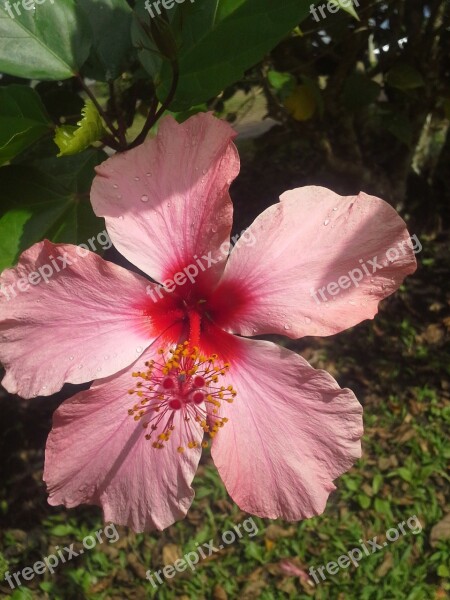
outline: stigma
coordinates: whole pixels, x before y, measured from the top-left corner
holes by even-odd
[[[161,348],[157,351],[161,360],[152,360],[145,363],[145,371],[134,372],[132,376],[139,380],[129,394],[138,396],[139,400],[127,413],[137,421],[141,421],[143,429],[147,431],[145,438],[151,442],[154,449],[163,449],[174,435],[178,437],[177,450],[180,453],[199,446],[197,441],[199,428],[213,439],[229,419],[220,416],[220,410],[223,402],[232,403],[237,394],[232,385],[225,386],[221,385],[221,380],[230,369],[230,363],[220,363],[217,353],[205,357],[197,346],[191,347],[187,341],[168,350]],[[206,448],[208,443],[204,441],[201,445]]]

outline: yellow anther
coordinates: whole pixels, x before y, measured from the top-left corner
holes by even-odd
[[[178,453],[183,453],[188,448],[208,447],[208,441],[196,442],[194,431],[199,428],[213,438],[229,419],[220,417],[221,402],[225,400],[231,404],[237,393],[233,386],[217,385],[220,377],[224,377],[231,363],[219,364],[217,354],[201,355],[198,347],[191,347],[189,341],[184,342],[167,350],[161,348],[157,351],[162,358],[145,362],[145,370],[132,372],[133,377],[140,379],[132,389],[128,390],[128,394],[138,396],[137,401],[133,408],[128,410],[128,414],[145,429],[149,429],[151,433],[143,433],[154,449],[163,449],[169,441],[177,423],[182,422],[190,438],[179,440],[183,445],[176,447]],[[200,387],[204,389],[201,403],[198,392]],[[168,414],[165,426],[160,420]],[[171,383],[166,383],[165,377],[170,377]]]

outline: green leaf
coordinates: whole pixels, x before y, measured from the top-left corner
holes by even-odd
[[[21,253],[36,242],[46,239],[56,242],[74,243],[86,243],[90,237],[104,231],[104,221],[94,216],[89,200],[89,192],[94,174],[94,168],[108,157],[103,152],[91,149],[72,157],[44,159],[33,166],[13,165],[0,168],[0,188],[2,192],[2,201],[0,205],[0,271],[16,263]]]
[[[77,0],[90,24],[93,34],[91,54],[83,68],[83,75],[101,81],[115,80],[125,70],[128,63],[135,53],[131,38],[131,27],[132,11],[126,0]]]
[[[357,110],[365,107],[375,102],[379,96],[381,89],[380,85],[362,73],[354,73],[348,77],[344,84],[342,93],[345,106],[351,110]]]
[[[339,8],[343,10],[359,21],[360,20],[358,16],[351,0],[328,0],[333,4],[334,4],[340,7]]]
[[[50,132],[53,126],[37,93],[31,87],[16,84],[0,88],[0,164],[4,164],[18,155],[42,137]]]
[[[368,509],[371,503],[371,499],[367,496],[363,494],[358,494],[358,501],[360,505],[363,509]]]
[[[446,577],[450,577],[450,568],[444,564],[442,564],[438,566],[437,572],[438,576],[448,578]]]
[[[386,75],[386,80],[387,84],[403,91],[415,89],[424,86],[424,80],[421,74],[417,69],[410,65],[402,63],[400,63],[393,66]]]
[[[87,100],[82,111],[83,119],[77,123],[78,127],[70,126],[62,126],[57,128],[54,140],[60,150],[58,157],[77,154],[88,148],[93,142],[98,141],[104,136],[106,132],[99,114],[94,104],[91,100]]]
[[[57,537],[64,537],[73,533],[73,527],[69,525],[65,524],[61,524],[53,527],[50,531],[51,534]]]
[[[413,129],[408,116],[404,113],[397,113],[387,112],[382,115],[381,125],[393,135],[401,142],[408,146],[411,146],[412,142]]]
[[[270,70],[267,74],[267,78],[270,84],[276,91],[283,100],[288,96],[292,94],[296,86],[296,81],[294,76],[290,73],[277,71],[275,70]]]
[[[221,91],[241,78],[245,71],[257,63],[304,19],[309,15],[310,3],[297,0],[264,0],[196,0],[195,4],[189,3],[182,4],[179,8],[184,17],[182,33],[182,41],[179,53],[180,78],[175,99],[171,107],[172,110],[182,110],[216,96]],[[161,100],[166,98],[172,81],[172,71],[169,64],[165,62],[161,75],[162,81],[157,93]]]
[[[357,491],[360,487],[362,482],[358,479],[353,479],[349,476],[347,475],[344,480],[344,484],[347,489],[351,491]]]
[[[33,596],[31,591],[28,588],[22,587],[15,590],[14,591],[11,596],[11,600],[33,600]]]
[[[69,78],[76,74],[88,56],[91,42],[91,36],[89,24],[74,0],[45,0],[40,4],[36,4],[26,11],[21,3],[0,1],[0,72],[31,79],[55,80]],[[17,4],[17,12],[13,5]]]
[[[405,481],[409,483],[413,483],[413,476],[410,470],[404,467],[400,467],[394,472],[397,474]]]
[[[376,494],[377,494],[381,488],[383,481],[383,477],[380,473],[376,473],[373,479],[372,485],[372,489],[375,495]]]

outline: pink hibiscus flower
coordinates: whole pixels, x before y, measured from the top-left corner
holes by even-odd
[[[105,519],[140,531],[165,528],[185,515],[195,495],[191,485],[207,435],[212,437],[212,456],[230,495],[242,510],[264,517],[297,520],[322,513],[335,480],[359,458],[363,410],[351,390],[341,388],[328,373],[312,368],[301,356],[271,342],[240,337],[275,333],[293,337],[334,334],[376,315],[378,302],[393,292],[416,265],[405,224],[390,205],[372,196],[343,197],[318,186],[284,192],[279,203],[263,211],[227,256],[233,209],[228,190],[240,167],[232,127],[208,114],[199,114],[180,125],[168,116],[161,122],[158,135],[132,151],[112,157],[100,166],[91,192],[95,213],[105,218],[110,237],[121,254],[156,281],[165,284],[165,288],[87,251],[81,261],[74,246],[43,241],[23,253],[17,267],[3,272],[2,284],[24,290],[10,301],[0,294],[0,359],[7,370],[3,384],[8,391],[27,398],[56,393],[66,381],[75,384],[95,380],[89,389],[64,402],[56,412],[46,448],[45,478],[51,504],[73,507],[82,503],[102,505]],[[328,290],[327,285],[378,256],[381,260],[394,245],[404,250],[380,265],[378,270],[326,299],[314,298],[313,290]],[[61,267],[47,283],[24,285],[23,279],[49,263]]]

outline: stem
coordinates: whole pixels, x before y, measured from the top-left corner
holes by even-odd
[[[129,150],[139,145],[144,141],[152,127],[156,121],[155,117],[158,105],[158,100],[155,94],[150,107],[149,113],[143,128],[141,132],[135,139],[128,147]]]
[[[118,127],[117,131],[119,139],[121,146],[126,147],[127,143],[126,138],[126,127],[121,114],[118,109],[115,90],[114,81],[110,80],[108,83],[109,90],[112,109],[113,113],[116,118],[118,123]]]
[[[155,94],[150,111],[143,129],[133,142],[129,145],[128,149],[134,148],[144,142],[149,132],[154,125],[164,113],[170,105],[175,95],[179,80],[179,69],[177,61],[172,61],[172,70],[173,74],[171,87],[166,98],[157,112],[155,112],[158,102]]]

